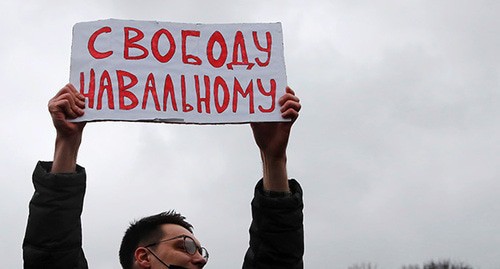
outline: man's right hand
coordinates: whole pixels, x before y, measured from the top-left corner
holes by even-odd
[[[84,113],[85,103],[83,95],[80,94],[72,84],[67,84],[48,102],[48,109],[51,115],[53,123],[56,129],[57,133],[53,164],[51,172],[54,173],[70,173],[75,171],[76,167],[76,160],[81,140],[85,122],[72,123],[68,120],[82,116]]]
[[[51,99],[49,100],[48,109],[51,115],[53,123],[56,129],[58,137],[69,137],[80,136],[86,123],[72,123],[67,120],[72,119],[82,116],[85,112],[83,110],[85,106],[84,97],[76,89],[72,84],[67,84]]]

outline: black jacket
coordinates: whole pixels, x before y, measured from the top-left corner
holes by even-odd
[[[24,268],[77,269],[89,268],[82,247],[82,233],[80,216],[82,211],[86,185],[86,175],[84,167],[78,166],[76,173],[66,174],[49,174],[52,162],[38,162],[33,174],[33,182],[35,191],[29,206],[29,215],[23,247]],[[262,181],[259,181],[255,189],[255,194],[252,204],[252,214],[253,218],[250,230],[250,246],[245,256],[243,269],[285,268],[290,269],[303,268],[304,239],[303,235],[302,192],[300,185],[294,180],[290,180],[292,195],[284,197],[272,197],[262,191]]]

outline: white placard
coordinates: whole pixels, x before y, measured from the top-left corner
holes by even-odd
[[[216,24],[198,24],[145,21],[135,21],[111,19],[78,23],[74,26],[71,59],[70,81],[86,98],[85,115],[76,121],[100,121],[104,120],[133,121],[149,121],[187,123],[239,123],[263,121],[284,121],[280,115],[278,100],[285,92],[286,84],[286,74],[284,61],[282,28],[280,23]]]

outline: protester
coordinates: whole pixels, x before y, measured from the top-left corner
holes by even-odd
[[[89,268],[82,248],[81,214],[86,186],[86,176],[85,169],[77,164],[77,157],[85,122],[72,122],[68,121],[84,115],[85,99],[72,84],[67,84],[49,101],[48,108],[57,133],[55,141],[55,154],[52,162],[38,162],[33,174],[34,193],[29,206],[29,214],[23,248],[24,268]],[[286,167],[286,150],[292,125],[298,117],[301,106],[299,100],[289,87],[279,101],[282,117],[292,121],[275,123],[250,123],[255,141],[260,150],[263,167],[263,178],[256,184],[252,206],[253,219],[250,228],[250,245],[244,258],[243,269],[254,268],[303,268],[304,239],[303,235],[302,190],[297,181],[288,179]],[[144,218],[132,224],[126,232],[122,241],[119,256],[123,268],[202,268],[206,265],[209,255],[192,232],[192,227],[181,214],[171,211]]]

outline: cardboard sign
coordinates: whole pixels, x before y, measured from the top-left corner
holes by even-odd
[[[133,121],[149,121],[187,123],[238,123],[262,121],[284,121],[280,115],[278,100],[285,92],[286,82],[281,23],[237,24],[194,24],[147,21],[111,20],[78,23],[74,26],[71,59],[70,81],[86,98],[85,115],[76,121],[100,121],[104,120]]]

